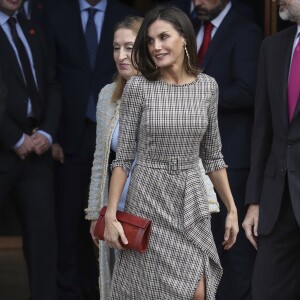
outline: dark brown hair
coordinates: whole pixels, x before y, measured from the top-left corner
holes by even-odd
[[[114,34],[117,30],[122,29],[128,29],[132,31],[133,33],[137,35],[143,20],[143,18],[138,16],[126,16],[124,20],[116,24],[114,28]],[[122,95],[126,83],[126,79],[122,78],[118,73],[115,76],[115,80],[116,86],[113,92],[112,99],[114,102],[120,99]]]
[[[132,55],[133,66],[145,77],[150,80],[158,80],[160,72],[156,67],[148,51],[147,40],[147,34],[149,26],[157,20],[161,20],[170,23],[181,36],[183,36],[186,42],[186,48],[189,55],[189,58],[185,52],[184,60],[186,71],[196,76],[199,72],[197,64],[197,51],[196,40],[193,26],[192,26],[191,22],[186,14],[178,8],[170,6],[163,7],[161,6],[157,6],[149,12],[146,15],[136,38],[133,48]]]

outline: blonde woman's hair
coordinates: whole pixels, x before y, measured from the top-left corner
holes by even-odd
[[[122,29],[128,29],[132,31],[135,35],[137,35],[143,20],[143,18],[138,16],[126,16],[124,20],[116,24],[114,28],[114,34],[117,30]],[[126,79],[122,78],[118,73],[115,76],[115,80],[116,86],[113,92],[112,99],[113,102],[115,102],[121,98],[126,82]]]

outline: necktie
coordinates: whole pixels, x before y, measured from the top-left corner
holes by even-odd
[[[200,49],[198,53],[198,63],[200,66],[206,53],[210,42],[211,40],[211,34],[213,27],[212,23],[208,22],[204,24],[204,35],[202,43]]]
[[[96,58],[98,45],[98,40],[96,26],[94,19],[97,10],[93,8],[88,8],[87,10],[89,14],[87,23],[85,31],[86,46],[87,48],[90,65],[93,70],[94,66]],[[96,102],[97,98],[93,96],[92,91],[89,97],[86,113],[87,118],[88,118],[94,122],[96,121]]]
[[[88,19],[86,26],[85,33],[86,45],[88,53],[90,64],[92,69],[94,66],[97,52],[98,44],[98,40],[96,26],[94,19],[97,10],[93,8],[88,8],[87,10],[89,14]]]
[[[300,91],[300,38],[294,51],[294,52],[290,69],[290,72],[288,84],[288,108],[289,118],[291,122],[293,116],[296,105],[299,97]]]
[[[41,105],[40,96],[37,90],[37,88],[28,56],[25,47],[17,33],[16,24],[16,18],[10,17],[8,21],[9,27],[10,25],[11,35],[14,43],[17,49],[22,68],[26,83],[29,98],[31,102],[33,113],[36,119],[40,119],[42,110]]]

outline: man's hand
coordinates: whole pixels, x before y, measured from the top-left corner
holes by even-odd
[[[256,240],[258,236],[257,227],[258,229],[259,209],[259,205],[257,204],[250,204],[248,208],[247,213],[243,222],[242,227],[244,228],[246,236],[253,246],[257,249],[257,242]]]
[[[58,143],[54,143],[54,145],[53,143],[51,147],[52,155],[53,159],[60,162],[60,163],[64,163],[64,153],[62,148]]]
[[[16,154],[20,157],[20,159],[24,160],[28,154],[30,154],[33,150],[34,152],[34,144],[30,136],[26,134],[24,134],[24,140],[23,144],[19,147],[15,149]]]
[[[50,145],[48,138],[44,135],[40,133],[34,133],[31,137],[31,139],[34,145],[34,151],[37,155],[41,155],[47,151],[49,149]]]

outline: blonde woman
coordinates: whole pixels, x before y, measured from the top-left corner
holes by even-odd
[[[90,233],[96,245],[99,246],[99,255],[100,273],[99,277],[100,299],[107,299],[110,287],[111,275],[111,270],[114,258],[114,253],[109,250],[105,243],[100,243],[95,238],[93,233],[96,221],[98,217],[100,208],[107,203],[108,195],[109,169],[110,156],[114,156],[116,149],[119,127],[119,109],[121,96],[125,85],[128,79],[132,76],[137,75],[137,71],[133,67],[131,61],[131,52],[136,37],[142,21],[142,17],[127,17],[115,26],[113,45],[114,49],[113,54],[116,65],[118,71],[115,82],[107,85],[100,91],[97,109],[97,128],[96,149],[94,158],[90,188],[88,207],[86,210],[86,219],[91,220]],[[130,180],[129,176],[121,197],[118,209],[123,210],[125,202],[128,184]]]

